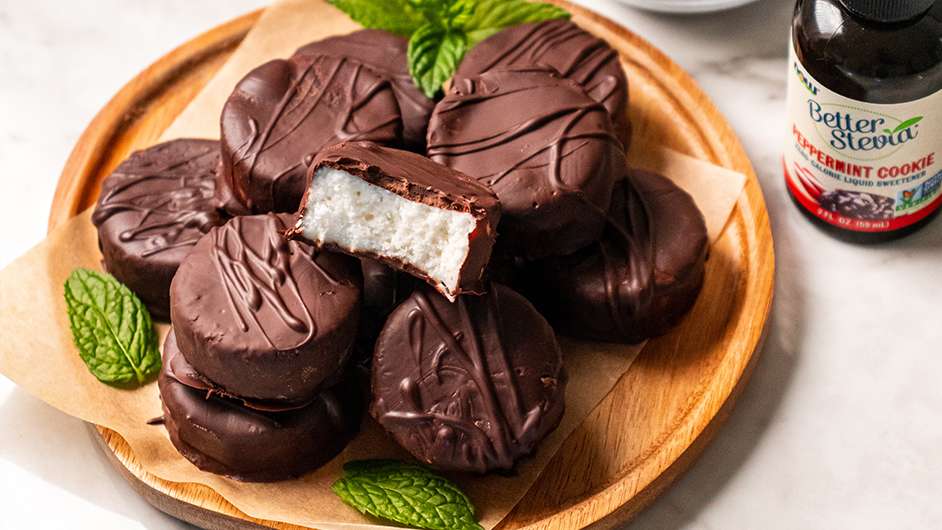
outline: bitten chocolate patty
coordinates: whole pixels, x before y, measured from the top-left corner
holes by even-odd
[[[484,472],[510,469],[522,457],[532,452],[540,441],[557,426],[563,414],[566,377],[562,365],[562,355],[551,327],[526,299],[507,287],[494,283],[486,296],[464,296],[451,303],[427,286],[421,286],[392,313],[377,342],[374,356],[372,376],[374,394],[371,413],[396,441],[419,460],[439,469]]]
[[[457,70],[457,75],[465,77],[477,75],[486,71],[501,69],[511,66],[525,66],[548,65],[556,70],[563,76],[579,83],[592,99],[603,104],[611,115],[616,134],[627,150],[630,139],[630,125],[627,114],[628,102],[628,82],[616,52],[605,41],[594,36],[567,20],[561,19],[510,27],[499,32],[478,44],[468,52]]]
[[[336,379],[349,354],[356,335],[360,309],[361,279],[358,262],[343,255],[316,251],[308,244],[284,240],[283,233],[290,223],[290,216],[270,214],[235,218],[225,225],[211,230],[196,246],[178,270],[171,287],[171,314],[178,345],[189,363],[212,384],[229,394],[252,400],[304,403]]]
[[[322,465],[338,454],[352,438],[358,429],[364,408],[358,387],[345,379],[333,387],[318,394],[302,409],[280,412],[263,412],[242,407],[240,403],[189,386],[169,369],[179,363],[177,348],[166,348],[162,370],[158,378],[158,386],[163,404],[164,422],[172,443],[182,455],[202,470],[245,481],[275,481],[297,477]]]
[[[625,163],[621,145],[613,133],[610,117],[603,107],[588,97],[579,85],[545,69],[535,68],[487,72],[477,77],[456,77],[450,90],[434,111],[429,130],[428,154],[434,160],[471,176],[492,188],[500,200],[503,211],[499,244],[508,251],[529,259],[569,254],[597,240],[604,226],[614,182],[624,171]]]
[[[708,241],[704,219],[692,198],[665,177],[642,171],[632,171],[628,179],[618,184],[614,195],[610,223],[601,241],[571,256],[543,260],[528,266],[526,292],[562,334],[580,338],[615,342],[634,343],[666,333],[692,307],[702,286]]]
[[[357,256],[375,259],[426,281],[451,299],[463,292],[483,292],[483,277],[497,234],[496,228],[501,214],[499,201],[490,188],[463,174],[415,153],[383,147],[370,142],[348,142],[329,147],[320,153],[311,167],[310,185],[291,236]]]
[[[341,36],[331,37],[308,44],[299,49],[295,54],[321,54],[338,56],[362,63],[390,82],[402,114],[403,126],[403,140],[409,148],[424,150],[427,127],[435,102],[425,96],[414,83],[408,68],[407,59],[408,39],[382,30],[366,29]]]
[[[224,186],[219,194],[230,199],[227,206],[238,213],[292,212],[297,209],[304,191],[307,167],[323,147],[348,140],[366,140],[397,145],[401,140],[402,120],[396,98],[390,83],[362,64],[345,58],[327,55],[297,55],[288,60],[275,60],[258,67],[241,80],[224,106],[221,123]]]
[[[218,141],[182,139],[160,144],[134,153],[105,179],[92,219],[97,228],[105,268],[140,297],[155,318],[165,320],[170,316],[170,283],[181,262],[200,238],[213,227],[225,222],[218,210],[214,196],[217,170],[220,159]]]

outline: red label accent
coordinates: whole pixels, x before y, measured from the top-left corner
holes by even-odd
[[[891,232],[911,225],[930,215],[942,205],[942,194],[927,206],[914,213],[885,220],[867,220],[851,218],[823,208],[817,202],[817,196],[812,196],[816,191],[804,182],[800,187],[796,182],[796,178],[789,171],[783,159],[783,169],[787,186],[792,194],[802,206],[816,217],[834,226],[844,229],[858,232],[875,233]]]

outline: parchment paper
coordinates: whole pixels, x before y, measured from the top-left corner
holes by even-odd
[[[119,390],[98,382],[82,363],[71,339],[63,296],[63,284],[69,273],[77,267],[101,268],[96,236],[88,210],[54,231],[41,243],[0,272],[0,372],[33,395],[65,413],[114,430],[126,440],[143,469],[168,481],[206,484],[247,515],[258,518],[320,528],[388,528],[342,504],[328,488],[341,473],[342,462],[353,459],[408,456],[387,438],[371,418],[364,421],[362,433],[334,461],[298,480],[269,484],[244,484],[199,471],[174,450],[163,427],[147,425],[146,421],[162,414],[155,383],[136,390]],[[489,529],[499,523],[527,491],[562,443],[626,372],[641,348],[563,340],[570,380],[566,396],[566,413],[558,429],[543,442],[534,457],[520,464],[515,475],[476,477],[452,475],[476,505],[482,525]],[[338,11],[326,8],[320,0],[283,0],[271,6],[229,61],[165,133],[164,137],[218,137],[218,118],[222,104],[236,82],[248,71],[268,59],[290,55],[298,46],[317,38],[350,31],[357,27]],[[649,146],[640,137],[631,151],[631,164],[665,174],[693,195],[706,218],[712,242],[719,236],[743,188],[744,176],[661,147]],[[158,326],[162,337],[167,326]]]

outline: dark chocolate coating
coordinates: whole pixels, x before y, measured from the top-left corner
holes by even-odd
[[[518,460],[531,452],[556,427],[563,415],[566,380],[561,350],[548,323],[524,297],[507,287],[494,283],[485,296],[462,296],[453,304],[427,286],[420,287],[392,313],[378,340],[374,355],[372,377],[374,395],[370,413],[400,445],[421,461],[437,469],[478,472],[511,469]]]
[[[309,169],[312,175],[323,166],[341,170],[406,199],[436,208],[468,213],[476,219],[476,226],[469,238],[469,251],[460,271],[456,293],[449,293],[446,288],[412,265],[387,256],[367,255],[363,252],[340,248],[335,249],[379,261],[387,265],[409,273],[433,285],[448,297],[465,292],[482,293],[484,288],[483,277],[497,234],[497,228],[501,215],[501,205],[491,189],[468,176],[412,152],[389,148],[367,142],[350,142],[332,146],[322,151]],[[300,223],[289,234],[293,237],[302,237]],[[303,218],[308,203],[306,195],[298,219]]]
[[[380,262],[369,258],[360,258],[363,277],[363,309],[359,328],[354,362],[360,361],[366,367],[370,365],[375,342],[388,316],[398,304],[408,297],[420,282],[411,275],[387,266]]]
[[[691,197],[667,178],[651,173],[636,170],[616,186],[609,225],[599,242],[571,256],[543,260],[529,265],[526,276],[529,284],[526,292],[560,333],[573,337],[613,342],[634,343],[665,333],[679,321],[695,302],[703,283],[704,267],[708,249],[708,239],[704,218]]]
[[[379,261],[368,258],[361,258],[360,260],[363,277],[363,304],[364,308],[384,317],[388,315],[399,303],[411,294],[416,285],[415,278],[407,274],[385,265]]]
[[[104,267],[139,296],[155,319],[168,320],[170,315],[170,283],[179,265],[199,239],[213,227],[224,223],[214,196],[217,169],[220,159],[218,141],[181,139],[160,144],[134,153],[105,179],[92,219],[98,230],[99,245],[102,252]]]
[[[186,359],[179,349],[174,331],[172,327],[164,342],[163,354],[164,362],[170,365],[164,367],[175,380],[193,389],[204,391],[207,396],[219,396],[239,403],[246,408],[264,412],[279,412],[303,408],[311,403],[311,399],[298,402],[255,400],[232,394],[225,389],[217,386],[197,371]]]
[[[386,79],[390,81],[402,114],[403,126],[403,140],[409,148],[424,151],[427,126],[435,102],[425,96],[421,90],[415,85],[409,71],[407,61],[408,39],[382,30],[372,29],[363,29],[346,35],[331,37],[305,45],[297,50],[296,54],[320,54],[340,56],[362,63]]]
[[[627,112],[628,104],[628,82],[617,53],[605,41],[594,36],[568,20],[559,19],[550,21],[513,26],[497,33],[472,48],[465,56],[457,71],[457,75],[464,77],[474,76],[490,70],[501,69],[510,66],[528,66],[546,65],[555,69],[563,76],[579,83],[594,100],[603,104],[611,115],[615,131],[627,152],[631,130]]]
[[[400,111],[390,83],[361,64],[341,57],[322,55],[297,55],[288,60],[275,60],[261,65],[241,80],[224,106],[221,119],[224,188],[251,213],[296,212],[305,189],[307,167],[324,147],[347,140],[367,140],[391,144],[399,144],[402,127]]]
[[[188,386],[186,380],[180,380],[170,368],[179,364],[174,359],[180,356],[177,348],[170,348],[164,352],[164,364],[158,379],[158,386],[163,404],[164,423],[173,444],[181,454],[200,469],[243,481],[264,482],[295,478],[326,463],[339,453],[357,432],[364,409],[359,387],[345,378],[335,386],[318,394],[304,408],[280,412],[263,412],[243,407],[237,402]]]
[[[530,259],[569,254],[597,240],[603,230],[615,180],[624,172],[625,162],[621,144],[613,133],[610,117],[603,107],[588,97],[578,84],[542,68],[488,71],[477,78],[456,77],[450,90],[436,108],[430,123],[428,153],[433,160],[467,174],[492,187],[501,201],[504,219],[500,227],[502,245],[522,257]]]
[[[225,225],[211,230],[196,246],[178,270],[171,287],[172,321],[179,347],[191,365],[217,388],[228,394],[252,400],[285,402],[287,406],[305,402],[336,379],[349,355],[356,335],[360,309],[361,280],[358,262],[343,255],[316,251],[308,244],[284,239],[283,235],[291,216],[269,214],[235,218]]]

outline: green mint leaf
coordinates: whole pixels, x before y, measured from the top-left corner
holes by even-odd
[[[460,28],[463,23],[472,13],[475,7],[476,0],[410,0],[415,7],[424,15],[425,21],[434,26],[448,30]]]
[[[345,13],[356,22],[367,28],[380,29],[408,37],[426,22],[425,18],[416,5],[414,0],[329,0],[329,3]]]
[[[920,122],[923,118],[923,116],[918,116],[907,120],[901,123],[894,129],[893,133],[897,133],[906,129]]]
[[[562,8],[551,4],[518,0],[476,0],[472,15],[462,22],[462,26],[468,37],[469,46],[474,45],[506,27],[523,24],[570,17],[569,13]]]
[[[160,369],[161,364],[156,335],[149,313],[140,300],[125,286],[110,275],[83,269],[75,269],[65,281],[64,292],[73,339],[81,357],[93,375],[104,383],[118,385],[143,384]]]
[[[439,92],[446,81],[451,78],[468,49],[466,37],[463,33],[447,30],[432,24],[426,24],[414,33],[410,39],[408,49],[408,64],[410,72],[417,86],[430,98],[434,98]]]
[[[332,485],[332,490],[346,503],[362,513],[417,528],[433,530],[482,530],[474,516],[474,509],[470,501],[459,488],[449,481],[420,466],[391,460],[365,460],[346,463],[344,467],[344,476]]]

